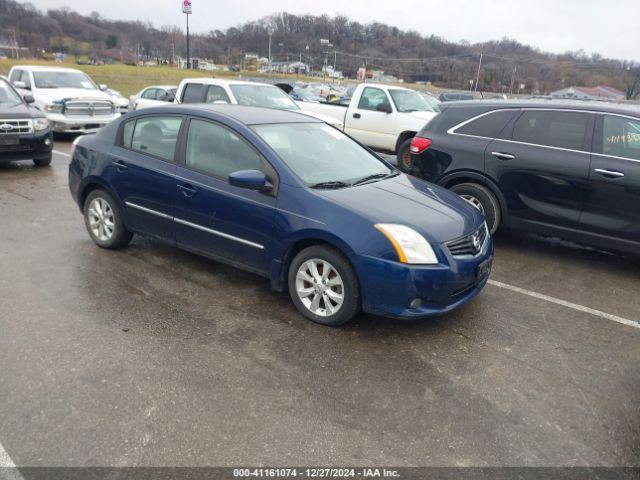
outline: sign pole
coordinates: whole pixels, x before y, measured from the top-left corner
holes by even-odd
[[[186,16],[186,32],[187,54],[187,61],[186,68],[191,69],[190,45],[189,19],[189,16],[192,12],[192,5],[191,0],[183,0],[182,5],[182,11]]]

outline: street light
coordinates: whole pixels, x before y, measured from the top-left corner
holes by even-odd
[[[268,61],[269,77],[271,77],[272,71],[272,59],[271,48],[272,38],[274,31],[273,27],[269,27],[267,31],[269,38],[268,57]]]

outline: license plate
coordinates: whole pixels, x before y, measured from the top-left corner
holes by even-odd
[[[19,144],[19,137],[16,135],[1,134],[3,135],[0,135],[0,145],[15,145]]]
[[[490,275],[492,267],[492,258],[481,263],[477,268],[477,278],[482,278],[486,276]]]

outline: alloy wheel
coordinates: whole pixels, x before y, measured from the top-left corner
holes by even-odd
[[[100,241],[105,242],[110,240],[114,233],[115,229],[115,220],[113,210],[107,201],[102,198],[98,197],[92,200],[89,206],[88,213],[89,226],[93,235]]]
[[[298,297],[304,306],[315,315],[325,317],[333,315],[339,311],[344,301],[344,283],[339,273],[330,263],[325,260],[317,259],[310,259],[302,264],[297,271],[295,284]]]
[[[483,213],[484,216],[485,212],[485,211],[483,206],[481,202],[475,197],[471,195],[465,194],[466,195],[461,195],[462,198],[470,204],[477,208],[479,210]]]

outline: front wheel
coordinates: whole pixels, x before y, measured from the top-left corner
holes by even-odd
[[[493,193],[485,186],[475,183],[464,183],[451,187],[451,190],[460,196],[469,203],[478,209],[484,214],[487,225],[493,235],[498,229],[500,225],[502,216],[499,202]]]
[[[102,189],[98,189],[93,191],[88,195],[84,204],[84,208],[85,226],[91,238],[99,247],[107,249],[116,249],[126,246],[131,240],[133,235],[124,226],[120,209],[117,203],[109,193]]]
[[[414,167],[413,163],[413,159],[411,155],[410,149],[411,143],[413,139],[411,138],[404,141],[400,146],[397,152],[397,163],[398,167],[402,172],[407,173],[411,173]]]
[[[36,159],[33,159],[34,164],[38,167],[42,167],[50,165],[52,161],[52,154],[49,154],[48,156]]]
[[[353,318],[360,309],[360,294],[358,281],[355,272],[347,259],[339,252],[332,248],[318,245],[306,248],[297,255],[290,264],[288,275],[288,285],[291,298],[294,304],[301,314],[311,321],[328,326],[336,326],[344,324]]]

